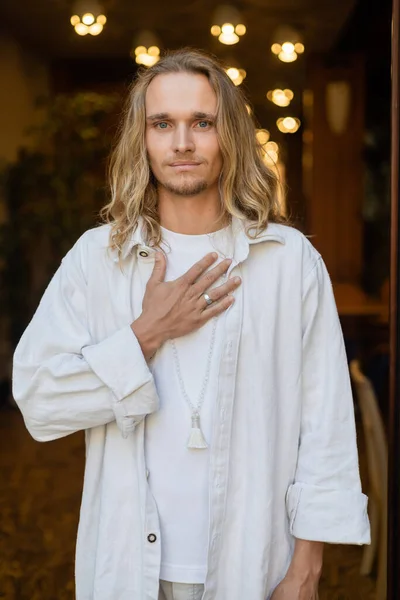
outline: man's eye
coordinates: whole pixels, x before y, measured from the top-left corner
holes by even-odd
[[[156,123],[155,126],[156,128],[165,129],[169,126],[168,125],[166,122],[158,122],[160,123]]]
[[[205,120],[198,122],[198,126],[201,128],[206,128],[212,125],[213,124],[209,121]]]

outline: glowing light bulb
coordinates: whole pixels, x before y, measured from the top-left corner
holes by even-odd
[[[89,32],[89,27],[83,23],[78,23],[74,28],[75,30],[78,35],[83,36],[87,35]]]
[[[267,92],[266,96],[268,100],[269,100],[278,106],[285,107],[289,105],[294,96],[292,90],[288,89],[283,90],[279,89],[274,89],[276,90],[271,90]]]
[[[290,100],[286,97],[282,90],[274,90],[273,97],[273,101],[276,105],[284,107],[289,105],[290,104]]]
[[[96,20],[97,22],[104,26],[107,21],[107,19],[105,15],[99,15]]]
[[[238,43],[240,38],[234,33],[224,33],[222,32],[218,38],[220,42],[226,45],[233,45],[237,43]]]
[[[239,70],[236,68],[232,67],[227,69],[227,73],[229,77],[233,80],[238,78],[239,76]]]
[[[221,28],[217,25],[213,25],[211,28],[211,34],[214,36],[219,36],[221,33]]]
[[[89,26],[90,25],[94,23],[94,15],[91,13],[85,13],[82,17],[82,23]]]
[[[135,53],[136,57],[135,59],[138,64],[141,64],[147,67],[153,66],[159,59],[160,50],[157,46],[153,46],[148,49],[144,46],[140,46],[135,49]]]
[[[80,21],[80,17],[77,15],[73,15],[70,20],[71,24],[75,27]]]
[[[230,23],[226,23],[222,25],[221,29],[223,34],[233,34],[235,30],[233,25]]]
[[[282,51],[282,52],[279,53],[278,58],[283,62],[288,63],[296,61],[298,56],[296,52],[290,53],[291,54]]]
[[[286,42],[282,44],[282,51],[286,54],[291,54],[295,51],[295,47],[293,43],[289,42]]]
[[[272,150],[269,150],[265,153],[264,158],[264,162],[269,165],[271,166],[274,165],[278,162],[278,153]]]
[[[152,46],[148,48],[148,54],[153,57],[158,57],[160,54],[160,49],[156,46]]]
[[[290,117],[288,117],[290,116],[278,119],[276,123],[279,130],[284,133],[295,133],[299,128],[301,124],[300,120],[296,118]]]
[[[265,129],[260,129],[256,131],[256,137],[259,143],[264,146],[268,141],[270,137],[270,133]]]
[[[279,149],[279,147],[277,143],[273,141],[269,141],[266,145],[265,149],[269,152],[273,152],[278,153]]]
[[[229,76],[233,83],[237,86],[241,84],[245,78],[246,76],[246,71],[243,69],[239,69],[235,67],[230,67],[226,69],[227,76],[228,75]]]
[[[286,129],[290,131],[296,128],[296,122],[294,118],[290,117],[286,117],[283,121],[283,124]]]
[[[89,33],[94,36],[99,35],[102,31],[103,29],[103,25],[101,23],[95,22],[97,23],[93,23],[89,28]]]
[[[235,27],[235,31],[237,35],[241,36],[245,35],[246,31],[246,26],[243,24],[239,24]]]

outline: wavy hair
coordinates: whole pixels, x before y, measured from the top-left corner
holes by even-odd
[[[183,49],[167,53],[158,63],[148,69],[141,71],[129,91],[115,147],[111,155],[108,174],[111,200],[101,211],[102,220],[111,224],[111,246],[120,252],[126,240],[135,232],[141,216],[144,223],[147,244],[158,246],[161,240],[157,195],[157,183],[151,171],[145,145],[145,129],[146,125],[145,104],[146,91],[150,83],[157,75],[182,72],[205,75],[217,97],[216,129],[223,161],[220,182],[221,217],[235,216],[242,220],[249,221],[248,235],[254,237],[271,222],[284,222],[278,199],[278,180],[276,175],[264,162],[262,148],[256,139],[254,122],[248,111],[244,95],[232,82],[217,60],[201,51],[190,49]],[[250,229],[255,230],[255,234],[249,234]]]

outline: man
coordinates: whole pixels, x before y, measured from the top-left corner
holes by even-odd
[[[14,355],[14,393],[32,437],[46,442],[83,429],[86,433],[86,469],[77,544],[76,571],[77,600],[311,600],[317,598],[323,543],[369,543],[366,499],[360,488],[352,399],[342,336],[329,279],[321,258],[302,234],[280,223],[276,178],[265,165],[243,97],[216,61],[200,52],[185,50],[169,54],[139,76],[129,95],[126,113],[111,165],[111,201],[104,211],[109,223],[85,233],[61,263]]]

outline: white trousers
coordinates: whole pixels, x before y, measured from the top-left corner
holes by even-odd
[[[204,590],[204,584],[195,584],[177,583],[160,580],[160,587],[159,600],[201,600]]]

